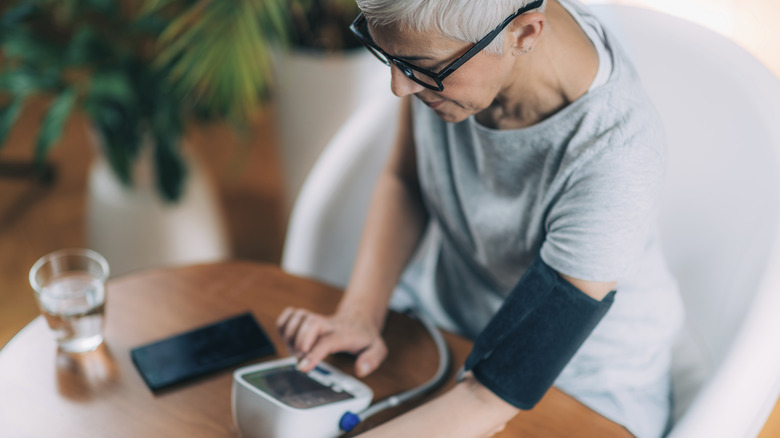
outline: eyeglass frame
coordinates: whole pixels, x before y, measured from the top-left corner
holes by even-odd
[[[527,4],[506,19],[498,26],[479,41],[465,53],[446,66],[438,73],[417,66],[402,59],[389,54],[379,47],[366,31],[365,35],[358,29],[367,21],[362,11],[352,23],[349,28],[359,41],[378,59],[387,66],[396,65],[407,78],[428,89],[439,92],[445,90],[442,81],[469,60],[486,47],[517,17],[531,10],[541,7],[545,0],[536,0]],[[415,71],[425,75],[432,79],[437,86],[423,82],[414,75]],[[384,56],[384,60],[380,55]]]

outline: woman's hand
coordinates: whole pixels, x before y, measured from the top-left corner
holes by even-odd
[[[367,317],[361,317],[357,312],[353,313],[339,312],[331,316],[320,315],[303,309],[290,307],[285,309],[277,320],[277,329],[293,354],[299,357],[298,370],[308,372],[331,353],[344,352],[358,355],[355,365],[355,371],[358,377],[363,377],[374,371],[387,356],[387,348],[378,329]]]

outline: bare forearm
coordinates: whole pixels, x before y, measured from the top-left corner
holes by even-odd
[[[496,396],[472,377],[465,380],[443,395],[379,427],[360,435],[360,438],[420,437],[433,438],[465,438],[490,437],[517,414],[518,410]]]

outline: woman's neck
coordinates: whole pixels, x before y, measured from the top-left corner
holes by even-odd
[[[478,121],[486,126],[496,129],[517,129],[533,125],[551,116],[586,93],[595,78],[599,64],[598,55],[593,44],[571,15],[556,0],[550,0],[546,10],[547,24],[535,47],[527,54],[518,55],[513,71],[507,84],[498,95],[493,104],[476,116]]]

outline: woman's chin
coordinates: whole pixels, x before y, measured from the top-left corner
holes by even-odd
[[[448,111],[444,109],[440,108],[433,110],[438,117],[444,121],[450,123],[458,123],[463,121],[468,118],[469,114],[464,111]]]

